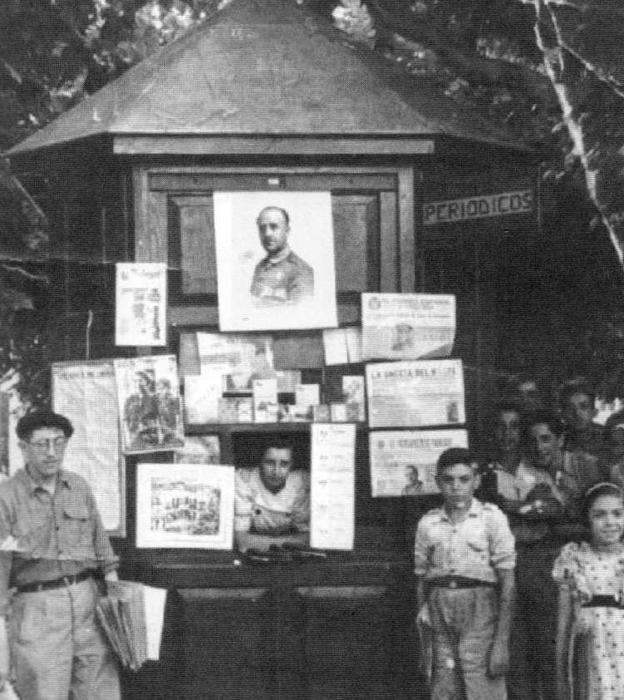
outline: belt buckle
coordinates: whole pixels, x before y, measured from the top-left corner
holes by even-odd
[[[71,577],[66,575],[62,577],[63,583],[64,583],[66,587],[69,587],[71,585],[72,585]]]
[[[451,579],[448,584],[448,587],[452,589],[456,589],[458,585],[456,580],[452,579]]]

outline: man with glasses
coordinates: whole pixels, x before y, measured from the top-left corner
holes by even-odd
[[[66,417],[48,411],[36,411],[28,414],[19,420],[16,430],[25,466],[0,485],[0,685],[4,685],[9,672],[9,636],[11,640],[11,657],[18,695],[29,700],[119,700],[120,692],[117,666],[95,619],[95,608],[99,590],[97,578],[116,579],[117,558],[112,549],[90,488],[82,477],[62,469],[65,448],[74,428]],[[10,605],[11,635],[8,635],[6,619]],[[15,589],[15,596],[10,600],[9,589]]]

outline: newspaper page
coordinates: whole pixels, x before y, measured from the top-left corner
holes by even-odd
[[[68,418],[73,424],[74,432],[65,452],[64,467],[83,476],[91,487],[106,529],[124,535],[125,523],[123,495],[125,491],[125,478],[121,453],[115,378],[112,360],[57,363],[52,365],[52,398],[54,410]]]
[[[273,354],[272,337],[268,335],[256,335],[211,333],[197,332],[197,342],[201,373],[210,372],[220,372],[223,377],[223,388],[226,392],[244,391],[251,395],[253,380],[272,378],[276,376],[273,361]]]
[[[468,435],[466,430],[375,431],[369,433],[369,445],[372,497],[410,496],[438,493],[435,477],[437,459],[442,452],[452,447],[468,448]]]
[[[120,346],[166,346],[167,271],[165,263],[116,263],[116,302],[115,325],[115,345]]]
[[[446,357],[451,354],[454,341],[456,324],[455,311],[455,295],[383,293],[363,293],[362,298],[362,353],[365,359],[421,359],[439,357]]]
[[[349,364],[353,364],[362,362],[362,329],[358,327],[346,327],[334,329],[325,329],[322,334],[325,360],[325,365]]]
[[[449,360],[405,361],[371,364],[366,365],[366,388],[367,392],[369,424],[371,428],[396,427],[412,427],[461,424],[465,422],[463,370],[461,360],[455,359]]]
[[[115,375],[123,448],[125,453],[137,453],[170,450],[184,445],[184,436],[181,404],[176,359],[174,355],[154,355],[114,360]]]
[[[355,445],[356,429],[354,424],[319,424],[311,425],[311,530],[310,543],[313,548],[325,549],[352,550],[354,545],[355,509]]]

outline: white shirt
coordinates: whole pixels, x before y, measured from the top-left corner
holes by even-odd
[[[259,469],[237,469],[236,474],[235,505],[235,531],[246,532],[253,528],[256,532],[269,534],[273,531],[283,529],[290,526],[299,531],[309,531],[310,501],[310,483],[309,472],[302,470],[293,470],[288,475],[284,487],[276,493],[269,491],[262,482]]]

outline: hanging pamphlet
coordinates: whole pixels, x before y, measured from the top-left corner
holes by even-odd
[[[373,431],[369,435],[369,446],[372,496],[376,497],[425,495],[439,492],[435,481],[436,465],[439,455],[447,449],[454,447],[468,448],[468,436],[466,430]]]
[[[182,414],[176,359],[174,355],[154,355],[114,360],[115,375],[121,430],[123,451],[127,453],[152,452],[160,450],[170,450],[184,445],[184,438]]]
[[[84,477],[92,489],[105,528],[112,533],[125,536],[124,494],[125,490],[124,462],[121,454],[116,390],[113,360],[54,363],[52,367],[52,401],[54,410],[68,418],[74,427],[74,433],[67,445],[63,467]]]
[[[365,359],[420,359],[449,356],[452,352],[456,324],[454,295],[413,294],[401,293],[363,293],[362,298],[362,353]]]
[[[330,192],[239,191],[213,193],[217,263],[220,329],[225,331],[297,329],[332,327],[337,324],[335,280],[333,223]]]
[[[354,544],[355,484],[355,447],[356,429],[354,424],[311,424],[311,528],[310,543],[313,548],[326,549],[351,550]]]
[[[167,341],[166,336],[167,272],[166,263],[116,263],[116,303],[115,326],[115,345],[120,346],[165,346]]]
[[[461,360],[404,361],[366,365],[366,382],[368,405],[369,424],[372,428],[395,427],[412,427],[461,424],[465,422],[463,370]]]

